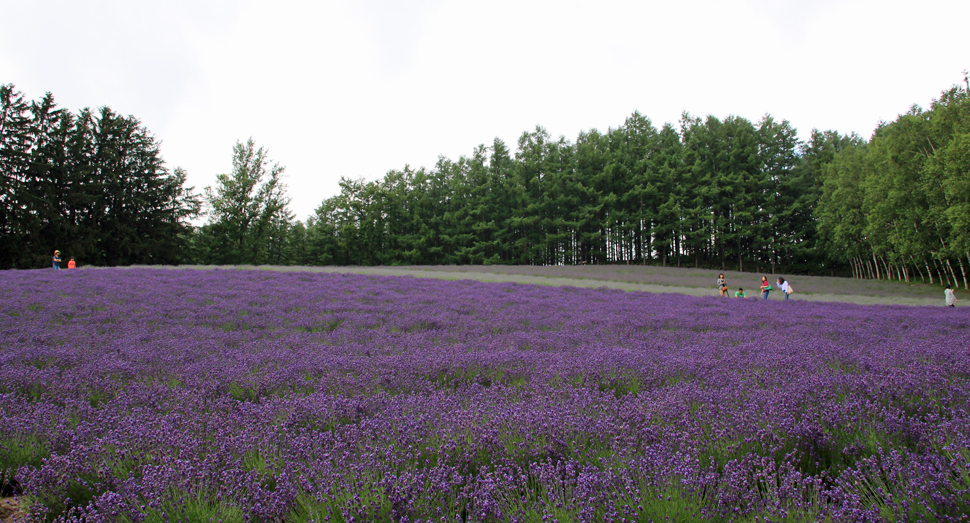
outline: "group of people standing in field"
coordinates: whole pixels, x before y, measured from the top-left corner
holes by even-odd
[[[790,284],[782,277],[777,277],[777,285],[780,290],[784,292],[784,299],[788,300],[790,296],[794,291]],[[726,282],[725,275],[722,273],[718,275],[717,284],[721,297],[729,297],[728,287]],[[767,300],[770,292],[773,288],[766,276],[763,275],[760,288],[763,300]],[[734,294],[734,298],[747,298],[743,288],[739,287]]]
[[[60,258],[61,252],[55,249],[53,257],[53,262],[52,266],[54,270],[60,270],[61,256]],[[76,268],[76,263],[74,257],[70,257],[67,266],[68,269],[72,269]]]
[[[784,299],[788,300],[791,294],[794,292],[792,286],[782,277],[777,277],[777,288],[784,293]],[[949,307],[954,307],[958,301],[951,286],[947,285],[944,291],[945,299],[945,305]],[[726,282],[725,275],[722,273],[718,275],[717,286],[721,297],[729,297],[728,287]],[[761,284],[760,288],[763,300],[768,300],[769,293],[773,288],[766,276],[762,276]],[[734,298],[745,298],[746,294],[740,286],[734,294]]]

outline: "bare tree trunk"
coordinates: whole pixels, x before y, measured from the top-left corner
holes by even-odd
[[[933,274],[927,260],[925,258],[923,259],[925,266],[926,266],[928,275],[929,275],[930,283],[932,286],[934,283]]]
[[[969,252],[968,250],[967,255],[968,262],[970,262],[970,250]],[[970,287],[966,287],[969,289],[970,289]],[[962,264],[962,259],[961,262]]]
[[[964,288],[966,289],[970,288],[970,285],[968,285],[967,276],[966,271],[962,262],[962,258],[958,258],[958,262],[960,266],[962,275],[963,275],[964,284]]]
[[[874,273],[872,268],[872,264],[867,258],[865,262],[869,280],[870,279],[874,279]]]
[[[957,277],[954,270],[953,269],[949,259],[947,257],[946,262],[946,264],[949,269],[951,274],[953,278],[954,287],[955,289],[959,289],[959,285]]]
[[[740,238],[739,237],[738,244],[738,270],[739,272],[743,272],[743,250]]]
[[[941,269],[941,266],[935,258],[933,258],[934,264],[937,270],[937,273],[941,282],[941,285],[948,284],[950,283],[949,278],[945,271],[945,269]]]
[[[946,263],[942,260],[940,260],[939,265],[943,275],[945,275],[946,283],[954,287],[955,283],[952,279],[951,275],[947,268]]]
[[[677,267],[680,268],[681,266],[680,237],[678,232],[678,236],[675,239],[675,245],[676,259]]]
[[[970,251],[967,251],[967,261],[970,262]],[[970,287],[966,287],[969,289],[970,289]]]
[[[647,236],[646,241],[646,251],[647,260],[651,262],[654,261],[654,257],[653,252],[654,252],[654,248],[652,240],[653,236],[652,230],[651,233]]]
[[[925,284],[926,282],[925,278],[918,264],[913,256],[910,256],[914,264],[914,267],[920,275],[922,283]]]
[[[879,268],[878,260],[874,252],[873,253],[872,257],[873,259],[873,264],[875,267],[875,279],[881,279]]]
[[[856,263],[856,259],[854,257],[850,259],[850,266],[852,273],[852,277],[857,280],[858,276]]]

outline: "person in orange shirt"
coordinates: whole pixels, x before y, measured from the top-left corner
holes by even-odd
[[[68,269],[72,269],[76,268],[75,260],[72,256],[69,260],[68,265],[67,264]]]

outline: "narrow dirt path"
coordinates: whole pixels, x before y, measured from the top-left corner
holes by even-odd
[[[19,504],[15,498],[0,498],[0,522],[5,523],[17,523],[27,521],[28,515],[22,511]]]

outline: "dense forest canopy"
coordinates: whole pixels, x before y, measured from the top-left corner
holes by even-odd
[[[181,170],[168,171],[160,155],[158,143],[134,116],[122,117],[106,107],[96,111],[85,109],[76,114],[57,108],[50,93],[40,100],[28,102],[12,85],[0,85],[0,255],[0,268],[30,268],[50,266],[53,251],[58,248],[66,255],[94,265],[162,264],[180,262],[192,232],[186,220],[198,212],[198,200],[185,185],[186,174]]]
[[[0,168],[3,174],[2,267],[42,267],[56,246],[93,264],[166,263],[261,263],[314,265],[635,263],[794,273],[843,274],[863,278],[890,278],[967,286],[966,268],[970,263],[970,104],[966,88],[956,86],[942,93],[927,110],[915,106],[894,121],[882,123],[868,141],[856,135],[814,130],[803,142],[790,122],[767,115],[755,122],[736,116],[699,118],[685,113],[679,122],[659,127],[636,111],[615,129],[582,131],[574,141],[553,137],[541,127],[520,136],[514,149],[499,139],[455,160],[441,157],[433,168],[392,170],[379,180],[340,179],[340,193],[325,200],[306,222],[292,220],[280,164],[271,164],[267,152],[249,140],[233,149],[233,169],[200,195],[184,187],[185,175],[179,168],[169,174],[160,159],[157,143],[133,117],[121,118],[106,107],[96,114],[86,110],[75,116],[54,108],[51,96],[29,104],[10,86],[3,86],[0,144]],[[208,223],[195,229],[188,222],[204,203]]]

